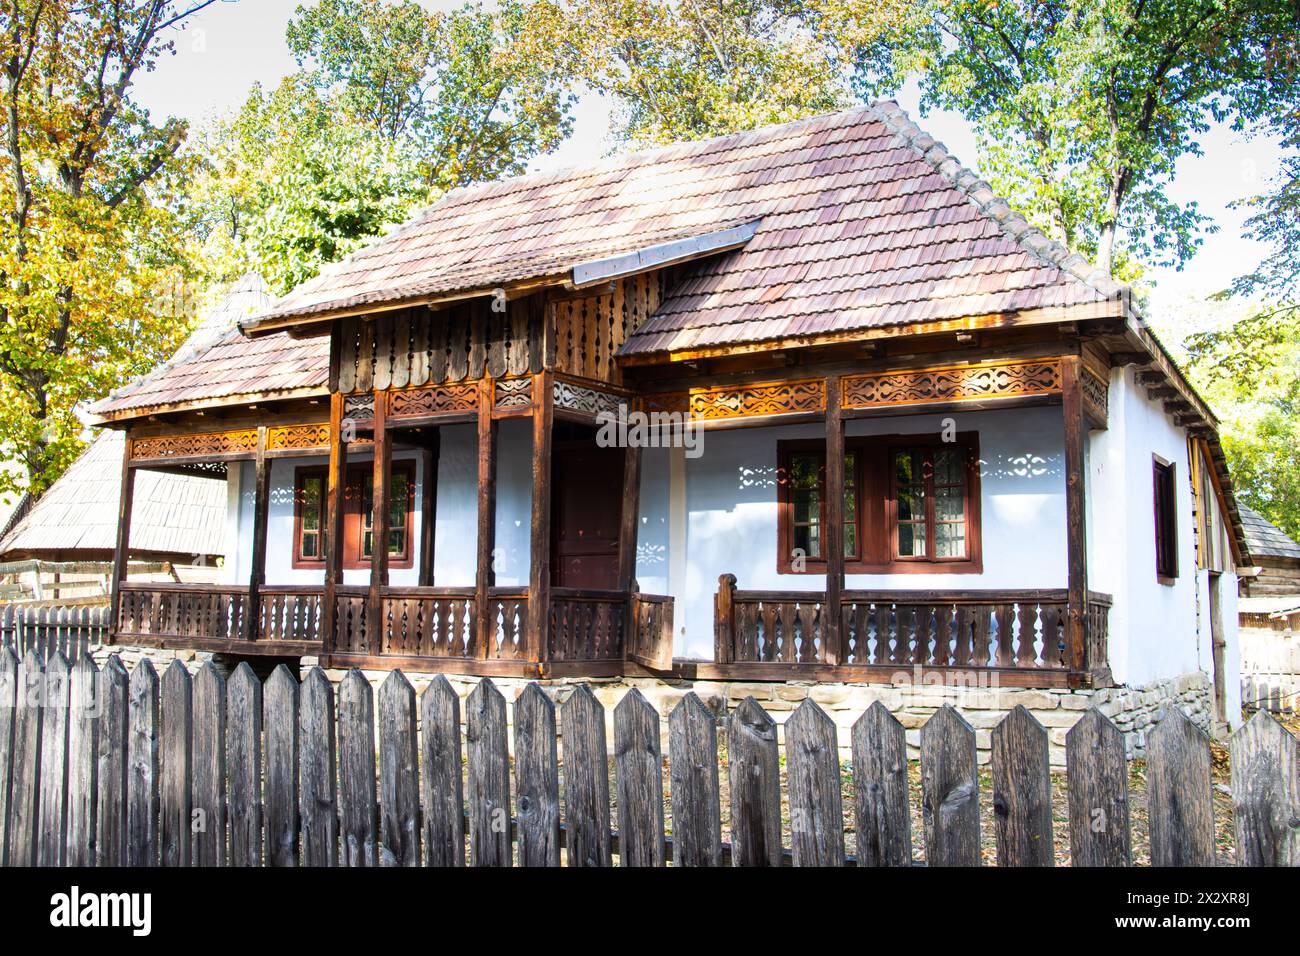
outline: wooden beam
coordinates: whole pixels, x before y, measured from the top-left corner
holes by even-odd
[[[1108,662],[1090,662],[1086,660],[1087,623],[1086,608],[1087,588],[1085,450],[1087,428],[1084,418],[1081,381],[1081,359],[1076,356],[1064,356],[1062,361],[1063,410],[1066,480],[1067,535],[1067,586],[1068,614],[1066,624],[1066,651],[1069,670],[1082,673],[1089,666],[1102,666]]]
[[[131,466],[131,439],[128,434],[124,440],[118,522],[111,583],[110,614],[110,625],[112,633],[116,634],[120,612],[121,584],[126,580],[128,573],[130,528],[131,522],[136,469]]]
[[[826,589],[822,612],[822,649],[825,663],[834,666],[843,660],[841,634],[841,598],[844,581],[844,544],[843,540],[845,468],[844,423],[840,398],[840,378],[832,376],[826,379],[825,441],[826,459],[825,477],[826,485],[825,516],[823,539],[826,556]]]
[[[477,488],[477,554],[475,579],[478,638],[480,657],[487,658],[490,648],[490,642],[495,632],[494,623],[491,619],[490,589],[496,584],[493,563],[495,535],[496,489],[495,485],[498,431],[498,424],[492,417],[494,386],[492,378],[485,377],[479,382],[477,426],[478,447]]]
[[[551,567],[551,476],[553,429],[553,396],[551,375],[544,372],[534,376],[532,386],[532,471],[533,477],[530,531],[530,560],[527,637],[529,644],[529,659],[541,662],[547,659]]]
[[[421,503],[421,529],[419,586],[434,586],[435,548],[438,482],[441,429],[434,429],[422,453],[423,477]]]
[[[347,446],[352,426],[344,423],[344,396],[337,391],[330,395],[330,443],[326,493],[326,567],[323,602],[322,657],[328,657],[335,644],[338,606],[336,590],[343,580],[343,515],[347,465]]]
[[[266,455],[267,428],[263,425],[258,428],[258,442],[254,468],[255,472],[255,497],[252,562],[248,592],[248,604],[245,619],[244,640],[253,641],[258,640],[261,617],[260,610],[260,588],[265,582],[265,572],[269,511],[270,477],[271,464]]]
[[[391,448],[386,424],[387,410],[387,393],[377,390],[374,394],[375,407],[374,430],[374,457],[372,465],[372,543],[371,568],[367,604],[369,623],[368,634],[370,649],[376,654],[382,646],[384,622],[383,618],[382,591],[388,584],[388,551],[387,542],[390,524],[391,468]]]

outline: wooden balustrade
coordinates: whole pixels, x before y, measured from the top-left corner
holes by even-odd
[[[322,637],[323,589],[319,586],[306,586],[264,585],[258,589],[259,603],[259,625],[257,639],[271,641],[286,641],[319,643]]]
[[[205,641],[234,641],[242,639],[248,598],[248,589],[202,584],[125,582],[121,586],[121,599],[115,631],[118,643],[129,643],[134,640],[151,645],[181,644],[206,649]]]
[[[671,668],[673,654],[674,604],[672,596],[646,594],[634,592],[631,603],[632,625],[628,632],[626,654],[628,658],[651,668],[665,670]]]
[[[589,590],[552,587],[549,638],[549,659],[554,662],[579,661],[610,661],[623,659],[628,611],[628,596],[626,592],[615,590]]]
[[[477,656],[478,646],[473,588],[389,587],[381,590],[382,611],[381,618],[385,626],[378,654],[408,657],[468,658]]]

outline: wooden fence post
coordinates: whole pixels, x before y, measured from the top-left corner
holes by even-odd
[[[421,738],[423,765],[421,779],[425,843],[430,867],[464,866],[464,819],[459,700],[446,675],[438,675],[425,689],[420,699]]]
[[[609,867],[612,862],[607,744],[604,711],[587,684],[579,684],[561,708],[561,715],[565,770],[565,811],[568,865],[579,867]]]
[[[54,652],[46,666],[42,710],[40,776],[40,808],[37,865],[45,867],[57,867],[65,864],[67,808],[67,764],[70,680],[70,665],[62,652]]]
[[[263,687],[248,662],[242,660],[226,684],[226,735],[225,740],[227,772],[226,805],[229,834],[229,865],[239,867],[261,867],[263,858],[262,825],[262,772]],[[297,717],[296,709],[276,719],[286,722],[283,731],[296,739]],[[271,801],[272,785],[280,786],[282,782],[267,763],[267,804]],[[288,828],[290,847],[296,845],[294,815],[290,814]],[[281,663],[268,681],[268,686],[279,681],[276,675],[288,675],[287,668]],[[296,790],[296,760],[293,785]]]
[[[785,733],[793,857],[795,866],[844,866],[843,814],[836,727],[832,719],[809,697],[803,701],[785,724]]]
[[[162,710],[160,760],[160,846],[162,867],[188,867],[191,863],[192,792],[193,764],[192,736],[193,732],[192,681],[188,671],[179,660],[173,660],[162,676]]]
[[[510,866],[512,862],[510,823],[510,793],[505,700],[489,678],[483,678],[466,701],[466,733],[468,748],[468,807],[470,839],[470,865],[475,866]]]
[[[747,697],[728,719],[727,730],[730,787],[733,866],[780,866],[783,861],[777,728],[775,722],[752,697]]]
[[[1249,866],[1300,866],[1300,743],[1271,715],[1261,710],[1232,736],[1230,758],[1236,844],[1239,864]]]
[[[721,823],[718,760],[717,719],[694,692],[688,692],[671,712],[669,719],[669,747],[673,825],[674,865],[679,866],[720,866],[722,861]]]
[[[203,665],[194,683],[193,692],[192,863],[196,866],[213,866],[222,867],[227,865],[227,841],[226,837],[227,753],[226,747],[227,689],[225,680],[210,661]]]
[[[537,683],[530,682],[515,702],[514,721],[518,847],[520,865],[534,867],[558,867],[560,863],[560,810],[555,707]]]
[[[933,866],[980,866],[978,787],[975,733],[967,721],[950,705],[945,705],[927,720],[921,731],[921,762],[923,793],[923,814],[928,865]]]
[[[42,702],[44,695],[44,670],[35,649],[28,647],[18,668],[17,705],[15,712],[9,832],[9,866],[36,866],[37,837],[39,830],[40,774],[42,718]]]
[[[1098,866],[1121,867],[1131,864],[1131,843],[1127,768],[1123,735],[1114,724],[1094,706],[1067,733],[1067,780],[1072,864],[1076,866]]]
[[[1212,808],[1211,763],[1208,737],[1180,710],[1171,707],[1148,738],[1148,813],[1151,859],[1154,866],[1213,866],[1215,862],[1215,846]]]
[[[338,726],[339,808],[343,853],[343,865],[351,867],[373,867],[378,865],[376,773],[373,696],[368,679],[356,668],[349,670],[339,686]]]
[[[127,863],[133,867],[158,865],[159,757],[159,684],[156,672],[150,660],[146,658],[138,663],[130,675],[129,686],[129,757],[127,799]]]
[[[98,738],[101,711],[104,703],[99,693],[99,672],[92,659],[83,654],[72,669],[70,700],[67,767],[68,793],[66,860],[68,866],[93,866],[95,862],[95,847],[96,805],[98,793]]]
[[[300,773],[299,800],[300,835],[303,867],[332,867],[338,864],[338,811],[336,791],[336,754],[333,688],[322,670],[315,666],[310,670],[299,689],[299,757]]]
[[[734,574],[719,575],[719,586],[715,598],[715,635],[714,658],[717,663],[731,663],[734,659],[735,637],[734,614],[734,593],[737,579]]]
[[[1023,705],[1018,705],[992,729],[993,819],[999,866],[1054,866],[1051,791],[1047,732]]]
[[[12,791],[15,717],[17,712],[18,696],[19,661],[12,649],[6,645],[0,645],[0,867],[8,866],[9,825]]]
[[[619,830],[620,865],[627,867],[663,866],[665,861],[663,834],[663,787],[659,715],[637,688],[631,688],[615,709],[615,767]]]
[[[420,866],[421,860],[420,804],[416,700],[414,689],[399,668],[391,672],[380,687],[379,698],[380,788],[382,863],[386,866]]]
[[[859,866],[910,866],[912,862],[911,826],[907,772],[907,752],[904,728],[883,703],[877,700],[853,725],[851,738],[854,775],[857,834],[857,862]]]

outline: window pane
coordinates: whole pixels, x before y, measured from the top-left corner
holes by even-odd
[[[304,480],[302,488],[302,503],[301,510],[303,531],[318,531],[321,525],[322,487],[322,480],[318,477],[309,477]]]
[[[950,485],[961,484],[963,480],[962,469],[963,454],[959,450],[948,448],[936,449],[933,455],[934,469],[934,480],[936,485]]]
[[[390,528],[401,529],[405,527],[407,513],[408,493],[408,483],[406,473],[392,475],[390,503]]]
[[[796,551],[801,551],[804,557],[816,558],[821,556],[819,526],[815,524],[800,526],[796,525],[793,530],[793,546]]]
[[[792,491],[792,501],[794,520],[796,524],[818,523],[820,519],[820,496],[817,491]]]
[[[898,530],[898,552],[901,557],[925,557],[925,527],[923,522],[916,524],[900,524]]]
[[[846,523],[844,527],[844,552],[846,556],[853,556],[858,554],[857,539],[857,527],[855,523]]]
[[[898,521],[910,521],[915,517],[913,503],[913,491],[909,488],[900,488],[898,492],[897,507]]]
[[[940,558],[959,558],[965,556],[965,529],[963,524],[957,523],[941,523],[936,525],[936,556]]]
[[[935,516],[937,521],[961,521],[964,517],[964,510],[965,504],[963,490],[959,487],[956,488],[936,488],[935,495]]]

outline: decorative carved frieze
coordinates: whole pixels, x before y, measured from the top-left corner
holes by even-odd
[[[133,461],[185,458],[223,457],[251,455],[256,453],[258,441],[258,429],[251,428],[237,430],[135,438],[131,439],[131,457]]]
[[[556,380],[553,385],[553,401],[556,408],[597,415],[603,412],[617,414],[620,404],[628,402],[624,396],[589,388],[565,381]]]
[[[1107,381],[1089,367],[1084,366],[1079,377],[1083,403],[1083,411],[1095,428],[1106,429],[1108,425],[1109,386]]]
[[[924,369],[884,371],[845,376],[842,381],[842,404],[845,409],[1003,398],[1061,393],[1061,365],[1055,358],[984,363]]]
[[[267,450],[283,450],[329,448],[330,440],[330,428],[328,423],[306,424],[267,427]]]
[[[344,400],[343,417],[359,421],[369,421],[374,419],[375,413],[374,399],[373,392],[361,395],[347,396]]]
[[[478,382],[472,381],[426,388],[387,392],[387,415],[393,418],[414,417],[475,412],[478,408]]]
[[[729,418],[824,412],[826,407],[825,380],[819,380],[766,383],[752,385],[717,387],[691,392],[689,399],[690,416],[694,420],[713,420]]]
[[[532,379],[528,377],[496,380],[494,384],[494,409],[509,409],[526,408],[531,405],[531,391]]]

